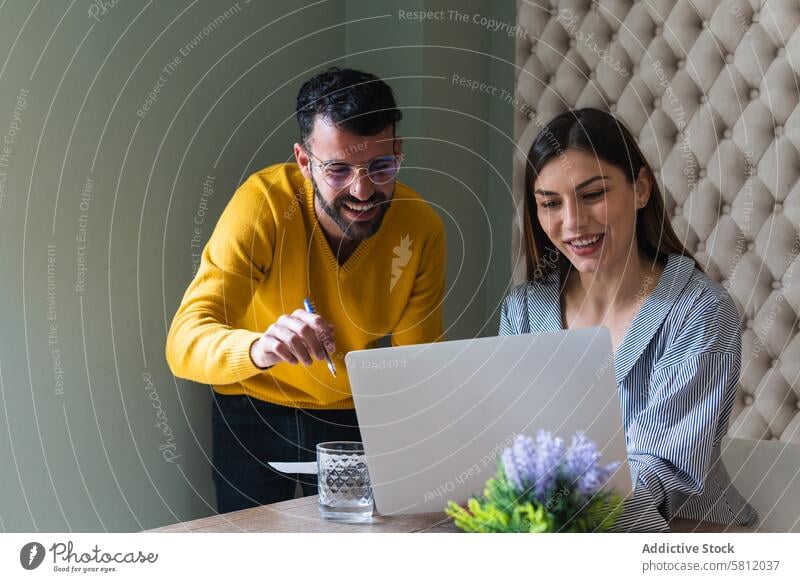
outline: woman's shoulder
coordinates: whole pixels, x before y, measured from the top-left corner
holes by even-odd
[[[697,268],[692,260],[685,257],[680,258],[691,262],[691,272],[685,285],[679,294],[667,317],[666,329],[672,331],[668,334],[675,339],[682,338],[683,343],[687,341],[696,346],[708,346],[713,347],[714,351],[738,351],[740,342],[740,317],[735,303],[726,289],[719,283]]]
[[[506,295],[502,305],[500,323],[500,335],[508,335],[541,331],[547,331],[552,324],[553,318],[553,304],[558,301],[557,275],[554,280],[528,281],[511,288]]]
[[[696,310],[712,310],[717,311],[721,309],[736,312],[735,303],[725,287],[702,271],[693,264],[689,279],[680,296],[679,301],[685,305],[690,305]]]
[[[504,302],[508,304],[521,305],[532,300],[539,300],[552,297],[554,289],[557,293],[558,277],[557,273],[552,273],[545,278],[537,280],[528,280],[511,288],[506,294]]]

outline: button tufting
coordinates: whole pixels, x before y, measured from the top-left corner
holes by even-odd
[[[660,36],[662,33],[662,28],[661,26],[657,26],[654,31],[655,36]]]
[[[616,42],[618,39],[619,34],[615,32],[615,33],[612,34],[611,39],[614,42]]]
[[[774,205],[773,210],[775,213],[778,213],[782,211],[783,209],[782,203],[778,202],[777,201]]]
[[[589,79],[594,80],[596,79],[596,73],[595,71],[591,71],[589,75]]]
[[[677,61],[677,68],[681,69],[682,68],[684,67],[685,61],[682,59],[681,59]]]
[[[781,288],[782,286],[781,282],[776,280],[777,281],[773,281],[772,285],[772,289],[777,290]]]
[[[725,62],[728,64],[732,64],[734,61],[734,55],[732,54],[727,54],[725,57]]]
[[[750,90],[749,95],[751,99],[757,99],[759,96],[759,90],[754,88]]]
[[[746,322],[746,327],[747,329],[751,329],[754,327],[754,323],[752,319],[748,319]]]
[[[776,56],[779,57],[784,57],[786,52],[784,47],[779,47],[776,53]]]
[[[659,98],[655,98],[653,102],[653,107],[656,108],[660,107],[661,105],[661,101]]]
[[[679,217],[682,213],[682,208],[679,204],[678,206],[676,206],[674,210],[674,214]]]
[[[730,129],[726,129],[723,133],[723,137],[726,139],[730,139],[732,135],[732,133]]]
[[[753,13],[751,20],[754,24],[755,23],[759,22],[760,18],[760,15],[758,11],[757,11]]]
[[[744,398],[744,404],[747,406],[749,406],[753,404],[754,400],[753,396],[749,395],[746,395]]]
[[[574,48],[576,43],[575,44],[575,40],[570,40],[568,44],[569,44],[569,48]]]
[[[701,104],[705,104],[707,102],[707,98],[705,94],[704,94],[699,97],[699,101]]]
[[[799,410],[800,408],[800,398],[796,403],[796,406]]]
[[[611,112],[616,112],[617,110],[617,106],[615,102],[611,102],[609,108]]]
[[[730,205],[728,204],[724,204],[722,207],[722,212],[725,214],[729,214],[730,212]]]
[[[703,29],[707,29],[708,27],[708,22],[707,20],[703,20],[701,24],[701,26]]]
[[[705,249],[705,244],[701,242],[700,241],[697,245],[697,251],[699,252],[703,252]]]
[[[707,174],[705,169],[700,169],[698,173],[698,177],[702,179],[705,178]]]
[[[772,368],[776,368],[778,365],[778,360],[776,359],[772,359],[770,363],[770,367]]]
[[[773,436],[769,439],[772,441],[778,441],[779,439],[779,437],[777,436]]]
[[[779,125],[778,124],[775,128],[775,135],[777,136],[781,136],[783,133],[783,126]]]
[[[751,252],[755,250],[755,246],[754,243],[751,242],[747,244],[747,250]]]

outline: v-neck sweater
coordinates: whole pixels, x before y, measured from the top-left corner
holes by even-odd
[[[271,403],[298,408],[335,409],[354,408],[344,361],[346,352],[371,348],[381,338],[390,335],[393,346],[426,343],[443,339],[442,308],[445,282],[445,234],[442,219],[414,190],[398,182],[378,231],[361,242],[341,266],[317,220],[312,183],[304,178],[296,164],[277,164],[251,175],[237,190],[221,216],[201,256],[200,265],[176,313],[167,337],[166,356],[174,375],[211,385],[221,394],[245,394]],[[337,353],[331,354],[338,373],[334,379],[323,360],[310,365],[281,363],[263,371],[251,361],[250,346],[281,316],[302,308],[306,296],[315,304],[316,312],[333,325]]]

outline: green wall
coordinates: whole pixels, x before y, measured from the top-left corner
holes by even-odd
[[[509,282],[510,205],[512,109],[500,98],[453,83],[453,74],[513,92],[513,37],[478,23],[449,18],[448,9],[514,24],[514,2],[479,2],[335,0],[305,4],[286,1],[120,2],[101,12],[88,1],[68,3],[8,0],[0,7],[0,116],[0,172],[0,257],[5,275],[0,290],[0,464],[0,529],[7,531],[132,531],[210,514],[214,504],[210,474],[209,387],[174,379],[162,357],[167,327],[193,272],[193,245],[203,244],[235,187],[257,168],[289,159],[295,138],[294,99],[301,82],[318,69],[335,64],[367,69],[390,80],[406,116],[400,128],[406,140],[407,163],[401,176],[441,211],[447,225],[449,244],[446,320],[450,339],[495,334],[497,306]],[[399,10],[445,10],[446,20],[419,22],[400,17]],[[148,94],[158,90],[147,111]]]

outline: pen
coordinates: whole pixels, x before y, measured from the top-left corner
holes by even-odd
[[[329,370],[334,377],[337,377],[336,369],[332,360],[326,348],[323,343],[323,347],[325,352],[325,357],[327,364]],[[305,310],[309,313],[314,314],[316,313],[314,308],[311,302],[308,298],[304,298],[304,304]]]

